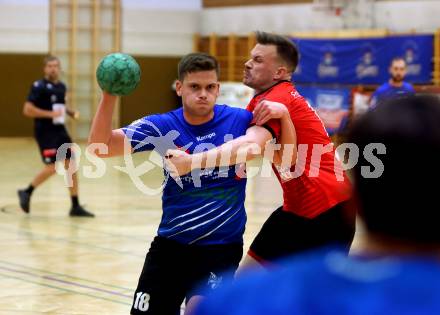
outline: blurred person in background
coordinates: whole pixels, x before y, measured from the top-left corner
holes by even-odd
[[[392,60],[390,65],[389,72],[391,76],[388,82],[387,82],[382,85],[372,94],[370,102],[370,108],[374,108],[380,103],[390,98],[403,96],[404,95],[411,95],[415,93],[413,86],[409,83],[404,81],[405,76],[407,72],[407,67],[405,59],[401,57],[397,57]]]
[[[39,147],[42,160],[45,165],[43,169],[35,176],[27,188],[18,190],[19,203],[22,210],[26,213],[30,213],[30,203],[32,194],[35,189],[56,173],[55,164],[59,147],[66,143],[73,143],[64,125],[66,114],[75,119],[79,117],[79,112],[71,110],[65,107],[66,99],[66,85],[60,79],[61,66],[60,61],[56,56],[47,56],[44,60],[44,78],[34,82],[28,96],[23,108],[23,114],[27,117],[34,118],[34,135]],[[95,216],[86,210],[79,204],[78,193],[78,178],[74,171],[72,174],[68,173],[68,175],[72,180],[69,190],[72,204],[70,211],[70,216],[91,217]],[[74,158],[71,148],[68,148],[65,155],[63,162],[67,172],[71,172],[69,167],[71,158]]]

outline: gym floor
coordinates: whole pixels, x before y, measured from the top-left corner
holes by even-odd
[[[0,142],[0,254],[0,315],[23,314],[128,314],[134,290],[150,243],[155,235],[161,216],[161,195],[146,195],[141,192],[126,173],[117,170],[114,166],[125,166],[124,157],[105,160],[106,172],[101,178],[84,178],[84,166],[94,166],[86,158],[83,152],[80,156],[80,201],[87,209],[96,214],[96,218],[69,218],[70,201],[68,191],[65,187],[63,176],[56,175],[34,191],[30,214],[26,215],[19,209],[16,190],[27,186],[33,177],[43,166],[34,140],[30,138],[2,138]],[[274,175],[267,178],[255,177],[248,180],[246,207],[248,214],[248,221],[244,238],[246,250],[264,221],[282,200],[281,190]],[[163,179],[161,167],[157,166],[141,177],[146,187],[159,188]],[[138,166],[150,157],[148,153],[141,153],[133,156],[134,165]],[[353,248],[359,246],[360,237],[358,232]],[[254,166],[261,166],[261,160],[250,164]],[[80,145],[81,151],[84,152],[84,145]]]

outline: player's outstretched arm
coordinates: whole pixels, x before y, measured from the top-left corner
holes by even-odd
[[[126,141],[124,132],[120,129],[112,130],[112,117],[115,105],[116,107],[117,96],[109,94],[103,91],[101,99],[96,113],[92,123],[88,141],[90,149],[90,144],[101,143],[107,147],[107,154],[101,153],[96,150],[90,150],[91,153],[103,158],[108,157],[119,156],[132,151],[130,144]]]
[[[168,150],[166,155],[165,166],[173,177],[182,176],[192,171],[190,170],[201,168],[210,168],[218,166],[225,166],[243,163],[256,157],[263,153],[266,143],[272,139],[271,133],[263,127],[257,126],[252,126],[246,130],[246,134],[230,141],[210,150],[190,155],[179,150]]]
[[[253,122],[258,126],[262,126],[272,119],[279,119],[280,123],[279,149],[274,150],[273,157],[267,155],[265,156],[275,164],[282,167],[289,168],[296,163],[297,155],[297,142],[296,131],[288,110],[284,104],[281,103],[264,100],[255,107],[253,114],[254,116]]]
[[[254,121],[256,125],[248,128],[245,135],[228,142],[218,147],[204,152],[191,155],[185,153],[178,150],[167,150],[166,168],[170,170],[171,175],[175,177],[187,174],[194,169],[201,168],[233,165],[243,163],[256,157],[257,156],[264,155],[275,163],[285,167],[289,167],[295,163],[297,154],[296,147],[296,132],[287,109],[283,104],[275,102],[263,101],[256,109]],[[266,128],[261,126],[271,119],[281,119],[281,143],[282,141],[281,151],[274,155],[275,149],[268,143],[273,139],[272,135]],[[283,158],[283,155],[290,154],[290,159]]]

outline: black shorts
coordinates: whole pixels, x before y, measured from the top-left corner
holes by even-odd
[[[248,254],[255,259],[263,263],[268,263],[289,255],[325,246],[339,246],[348,253],[354,237],[355,229],[355,212],[351,202],[347,201],[336,205],[325,212],[312,219],[307,218],[285,211],[281,207],[274,211],[266,221],[252,243],[249,250]]]
[[[58,148],[65,143],[73,143],[65,128],[63,126],[57,129],[49,130],[36,130],[35,135],[36,140],[38,144],[43,163],[48,164],[55,163]],[[68,149],[65,156],[66,159],[70,159],[73,155],[70,149]]]
[[[180,307],[185,298],[187,302],[193,295],[202,295],[216,288],[223,283],[232,280],[233,274],[237,268],[243,253],[243,244],[208,245],[204,246],[182,244],[156,235],[147,254],[132,305],[131,314],[146,314],[173,315],[180,314]]]

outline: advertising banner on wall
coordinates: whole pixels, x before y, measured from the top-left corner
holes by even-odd
[[[293,77],[295,83],[327,83],[350,84],[382,84],[389,79],[388,69],[392,58],[401,57],[406,60],[408,67],[407,81],[414,83],[430,83],[432,78],[433,64],[433,35],[406,35],[404,36],[392,36],[377,38],[347,39],[291,39],[297,44],[301,56],[299,65]]]
[[[313,87],[297,86],[298,92],[305,97],[310,106],[314,109],[323,122],[329,135],[333,135],[339,130],[341,123],[349,114],[351,98],[351,90],[347,88],[325,88]]]

